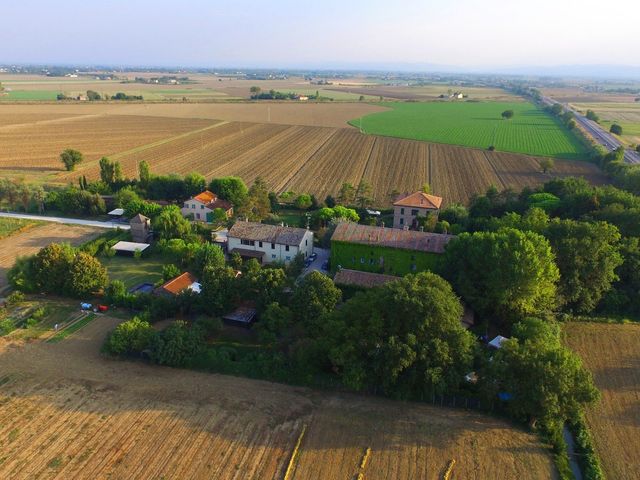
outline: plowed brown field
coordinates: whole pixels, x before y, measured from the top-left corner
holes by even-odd
[[[601,401],[587,413],[587,421],[607,479],[630,480],[640,478],[640,460],[637,455],[640,448],[640,324],[569,323],[565,326],[564,333],[566,343],[581,356],[585,364],[593,373],[595,382],[602,395]]]
[[[221,376],[107,359],[98,354],[105,333],[119,321],[102,315],[81,330],[59,343],[28,342],[0,339],[0,478],[7,479],[209,479],[283,479],[302,429],[306,431],[291,467],[290,480],[340,480],[364,473],[364,479],[414,478],[439,480],[450,459],[456,459],[453,478],[546,479],[556,477],[550,454],[534,437],[502,421],[470,412],[317,391],[234,377]],[[364,468],[359,468],[367,447],[371,450]]]
[[[99,179],[99,158],[105,155],[121,163],[125,175],[135,178],[140,161],[147,160],[155,174],[200,172],[208,178],[227,175],[240,175],[248,184],[261,175],[273,190],[312,193],[321,200],[327,195],[336,195],[342,183],[349,182],[356,185],[363,179],[372,184],[376,207],[389,206],[390,192],[411,192],[430,182],[434,193],[443,196],[445,203],[467,202],[472,195],[484,192],[488,186],[519,188],[541,184],[556,176],[577,175],[597,184],[607,181],[596,166],[588,163],[559,160],[549,174],[542,174],[537,158],[524,155],[485,151],[461,147],[361,134],[355,129],[141,116],[86,115],[79,117],[52,119],[30,124],[10,125],[0,128],[0,173],[9,177],[26,176],[34,180],[62,183],[74,182],[82,174],[90,180]],[[72,172],[63,171],[57,155],[69,146],[85,153],[85,161]]]

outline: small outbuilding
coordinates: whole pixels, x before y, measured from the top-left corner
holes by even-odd
[[[133,255],[137,251],[142,252],[147,249],[150,245],[149,243],[145,243],[122,241],[118,241],[112,248],[117,252],[115,253]]]
[[[153,234],[151,228],[151,220],[147,217],[141,214],[138,214],[130,220],[130,230],[133,242],[149,242],[152,238]]]
[[[488,343],[489,346],[493,348],[498,349],[502,348],[502,344],[509,338],[498,335]]]
[[[201,293],[202,285],[197,280],[195,276],[188,272],[186,272],[166,282],[154,291],[155,295],[176,296],[186,290],[190,290],[196,293]]]
[[[247,328],[251,326],[254,321],[256,317],[257,312],[254,306],[249,304],[245,304],[238,307],[233,311],[223,316],[223,320],[227,323],[234,326],[239,326]]]

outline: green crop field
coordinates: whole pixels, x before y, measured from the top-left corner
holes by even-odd
[[[13,91],[4,92],[4,94],[0,95],[0,100],[5,100],[14,101],[18,100],[23,101],[25,100],[30,101],[56,100],[56,95],[61,92],[50,90],[11,90]]]
[[[365,133],[487,149],[491,145],[501,151],[571,159],[582,159],[586,157],[586,150],[579,140],[555,118],[528,102],[387,102],[379,104],[391,108],[387,111],[372,114],[348,122],[354,126],[362,129]],[[506,110],[514,110],[514,117],[509,120],[502,120],[501,113]]]

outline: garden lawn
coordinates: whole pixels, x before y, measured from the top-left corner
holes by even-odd
[[[133,287],[142,283],[150,283],[155,284],[162,279],[162,268],[166,261],[159,256],[153,255],[137,259],[133,257],[119,256],[117,255],[111,258],[100,257],[102,262],[108,271],[110,281],[121,280],[128,289]]]
[[[571,159],[584,159],[588,156],[586,150],[575,135],[568,130],[559,120],[528,102],[387,102],[379,104],[391,109],[387,111],[371,114],[348,122],[365,133],[480,148],[485,149],[492,145],[498,150],[502,151]],[[506,110],[513,110],[515,116],[509,120],[502,120],[501,113]]]

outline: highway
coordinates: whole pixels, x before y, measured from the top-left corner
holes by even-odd
[[[613,151],[622,145],[621,142],[610,133],[605,130],[597,123],[587,118],[566,104],[559,102],[548,97],[542,97],[542,101],[547,105],[552,105],[557,103],[562,105],[565,110],[570,111],[575,115],[575,120],[587,133],[593,137],[595,141],[599,143],[609,151]],[[624,158],[627,163],[634,164],[640,164],[640,153],[625,148],[625,153]]]

